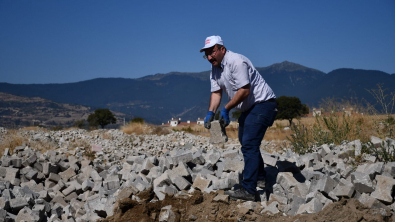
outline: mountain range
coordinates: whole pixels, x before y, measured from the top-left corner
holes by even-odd
[[[135,79],[119,78],[100,78],[73,83],[55,84],[20,84],[0,83],[0,92],[29,97],[39,97],[61,103],[72,103],[97,108],[106,108],[127,114],[133,117],[142,117],[148,122],[159,124],[165,122],[173,117],[194,121],[199,117],[203,118],[206,114],[210,95],[210,84],[209,79],[210,71],[194,73],[173,72],[165,74],[157,74]],[[345,99],[352,98],[363,99],[375,104],[374,99],[367,90],[377,88],[377,83],[390,92],[395,92],[395,76],[381,71],[343,68],[334,70],[328,73],[287,61],[269,66],[256,68],[274,91],[277,97],[282,96],[295,96],[301,99],[302,103],[306,104],[311,107],[318,106],[322,99],[332,97]],[[222,104],[228,101],[226,94],[223,99]]]

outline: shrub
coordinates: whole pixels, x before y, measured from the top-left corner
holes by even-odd
[[[145,124],[137,123],[133,123],[131,122],[125,126],[122,126],[121,129],[123,132],[130,135],[131,134],[141,135],[142,134],[148,134],[148,130]]]
[[[342,143],[344,141],[351,141],[357,139],[359,139],[362,135],[361,125],[360,124],[364,122],[361,118],[357,118],[351,117],[343,113],[343,115],[338,115],[334,112],[328,116],[316,116],[315,121],[311,127],[307,127],[302,124],[292,124],[291,129],[293,133],[289,139],[294,147],[294,151],[300,154],[303,154],[312,151],[312,147],[317,146],[324,144],[329,144],[333,143],[337,145]]]
[[[189,125],[188,128],[184,128],[184,127],[180,130],[182,131],[190,133],[194,132],[193,131]]]
[[[167,129],[163,127],[159,126],[153,126],[152,134],[159,135],[166,135],[170,133],[170,130]]]
[[[86,123],[87,122],[83,119],[79,120],[76,120],[73,125],[73,127],[76,127],[80,129],[85,129]]]
[[[376,117],[374,120],[374,126],[376,131],[381,138],[387,137],[392,138],[394,137],[395,123],[394,119],[392,115],[394,109],[395,103],[395,93],[393,92],[386,94],[386,89],[383,89],[381,85],[377,84],[377,89],[373,89],[367,90],[375,99],[377,103],[375,104],[368,104],[369,110],[372,115]],[[380,107],[381,111],[377,110],[376,107]]]
[[[58,126],[53,126],[51,129],[51,130],[56,131],[62,130],[64,127],[61,125],[56,125]]]
[[[144,123],[144,119],[139,117],[136,117],[132,119],[131,122],[132,123],[142,123],[140,124]]]
[[[322,131],[312,131],[315,133],[314,138],[315,138],[315,142],[319,142],[318,145],[323,145],[321,144],[332,142],[339,145],[343,141],[352,139],[352,134],[354,133],[352,127],[354,123],[351,118],[344,113],[341,117],[337,115],[333,112],[328,116],[316,116],[316,129],[320,129]]]
[[[310,133],[308,129],[302,124],[292,124],[291,127],[292,132],[293,130],[293,135],[292,133],[291,138],[287,137],[290,141],[293,146],[293,150],[295,153],[302,154],[308,153],[312,151],[312,141]]]
[[[372,143],[367,143],[363,149],[362,148],[362,153],[365,153],[373,155],[377,157],[380,162],[386,162],[384,163],[390,162],[394,162],[395,160],[395,146],[394,142],[389,139],[387,139],[382,142],[379,147],[376,148]]]

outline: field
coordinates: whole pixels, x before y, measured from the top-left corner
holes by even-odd
[[[355,115],[348,117],[350,121],[356,125],[351,126],[353,127],[360,126],[361,136],[361,140],[365,141],[369,140],[371,135],[381,137],[377,132],[375,124],[379,124],[383,119],[388,118],[384,115],[373,116],[369,115]],[[269,127],[263,139],[267,141],[274,140],[286,140],[291,137],[292,131],[290,128],[288,120],[276,120],[273,125],[274,126]],[[187,126],[165,127],[171,130],[178,131],[183,131],[191,133],[195,135],[199,135],[209,137],[210,135],[209,130],[205,129],[203,125],[190,125],[192,126]],[[303,125],[308,128],[312,128],[317,121],[317,117],[303,117],[298,119],[293,119],[293,123],[296,125]],[[235,124],[227,126],[226,131],[229,138],[238,139],[238,130]],[[338,121],[342,121],[343,116],[338,116]]]

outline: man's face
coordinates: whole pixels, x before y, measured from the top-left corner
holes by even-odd
[[[225,54],[225,48],[223,47],[219,48],[221,49],[216,48],[219,46],[215,45],[214,47],[209,48],[205,50],[205,55],[207,56],[207,60],[214,66],[220,67],[221,65],[221,63]]]

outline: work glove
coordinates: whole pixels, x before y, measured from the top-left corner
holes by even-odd
[[[229,110],[228,110],[224,107],[221,111],[220,115],[220,119],[219,120],[220,124],[224,127],[228,126],[230,123],[229,114]]]
[[[204,127],[208,129],[210,129],[211,125],[211,123],[214,119],[214,112],[212,111],[208,111],[207,115],[204,121]]]

